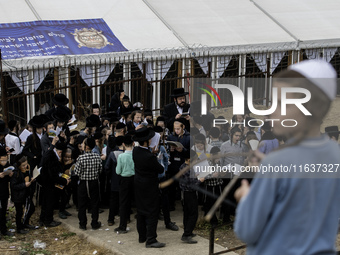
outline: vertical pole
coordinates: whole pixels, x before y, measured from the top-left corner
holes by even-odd
[[[176,87],[178,88],[183,87],[182,83],[185,78],[184,76],[183,78],[182,72],[183,74],[183,70],[182,69],[184,65],[185,67],[184,59],[180,60],[178,60],[178,64],[177,77],[178,77],[177,81],[177,85]]]
[[[0,66],[1,84],[1,90],[2,94],[1,99],[2,97],[2,107],[3,119],[6,124],[7,124],[8,120],[8,113],[7,96],[7,88],[4,79],[2,67],[2,53],[0,48]]]
[[[214,253],[214,238],[215,240],[214,235],[214,227],[211,227],[210,231],[209,242],[209,255],[213,255]]]
[[[269,99],[270,90],[269,81],[270,77],[271,63],[271,58],[267,58],[267,68],[265,84],[266,94],[265,93],[266,101],[266,105],[268,108],[269,104],[269,101],[270,97]]]
[[[76,112],[79,117],[77,118],[80,118],[83,114],[83,112],[80,104],[79,101],[81,101],[81,87],[80,89],[81,84],[81,80],[79,68],[77,68],[76,73],[76,100],[75,104],[76,108]]]
[[[144,63],[142,64],[143,72],[142,76],[141,91],[141,100],[143,105],[143,109],[147,108],[146,107],[146,99],[145,94],[146,94],[145,92],[147,88],[146,89],[147,84],[146,79],[146,63]]]
[[[35,98],[33,92],[34,94],[34,75],[33,70],[28,70],[28,76],[26,78],[26,84],[28,89],[28,93],[33,93],[27,98],[29,98],[29,102],[30,114],[32,117],[35,115]]]
[[[129,97],[131,101],[131,63],[129,62],[123,64],[123,80],[125,81],[124,84],[124,88],[125,94],[129,96]]]
[[[93,64],[91,69],[92,73],[92,84],[91,82],[92,90],[92,100],[91,104],[97,103],[96,100],[97,97],[96,96],[97,92],[96,87],[92,87],[95,86],[97,84],[96,81],[96,63],[94,66]]]
[[[160,71],[158,67],[157,69],[157,60],[154,60],[153,63],[153,71],[154,69],[153,77],[154,81],[152,83],[152,105],[151,110],[156,109],[157,101],[158,100],[157,95],[157,82],[154,82],[157,80],[157,76],[159,76]]]

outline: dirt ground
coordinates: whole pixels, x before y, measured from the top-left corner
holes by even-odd
[[[35,230],[30,230],[29,234],[17,234],[13,237],[3,237],[0,241],[0,255],[13,255],[17,254],[24,255],[42,254],[59,255],[90,255],[94,254],[99,255],[107,255],[112,254],[112,252],[90,243],[81,236],[69,231],[65,228],[61,226],[50,228],[41,227]],[[15,229],[15,209],[10,207],[8,217],[10,221],[8,223],[9,229]],[[31,219],[31,225],[38,225],[38,217],[40,208],[38,208]],[[37,240],[41,243],[46,243],[46,248],[42,249],[38,248],[34,248],[34,244]]]

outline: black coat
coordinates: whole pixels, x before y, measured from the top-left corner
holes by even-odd
[[[121,176],[116,173],[117,160],[115,156],[114,151],[111,151],[108,155],[107,153],[108,157],[105,166],[105,173],[109,176],[111,176],[111,191],[115,191],[118,192],[119,190],[119,184],[121,177]]]
[[[40,177],[40,181],[43,187],[48,188],[54,188],[56,184],[60,184],[64,186],[68,183],[66,179],[59,176],[64,171],[63,166],[61,162],[59,162],[57,155],[56,155],[54,150],[48,150],[44,155],[42,159],[42,167]]]
[[[13,176],[12,176],[10,181],[11,193],[11,198],[12,202],[17,203],[24,203],[27,197],[29,196],[30,192],[30,186],[28,187],[26,187],[25,182],[26,184],[25,178],[25,174],[20,171],[20,170],[16,168],[13,172]]]
[[[49,138],[47,133],[45,133],[42,137],[40,141],[41,146],[42,150],[42,155],[51,147],[52,143],[52,138]]]
[[[185,160],[182,154],[184,150],[185,151],[190,150],[191,147],[193,143],[192,144],[192,139],[189,133],[190,132],[185,131],[183,135],[183,136],[180,137],[177,135],[172,134],[168,136],[168,141],[173,141],[180,142],[184,147],[183,151],[181,152],[177,152],[179,151],[175,150],[172,152],[170,152],[170,156],[169,159],[171,163],[168,168],[168,175],[171,176],[175,175],[179,170],[180,166],[184,163]]]
[[[7,174],[4,178],[0,178],[0,200],[7,199],[9,198],[9,186],[10,178]],[[3,172],[3,169],[8,167],[11,165],[8,163],[4,166],[0,165],[0,173]]]
[[[119,107],[121,107],[120,94],[118,91],[117,93],[116,93],[112,96],[109,109],[111,110],[109,111],[117,111]]]
[[[139,214],[147,216],[152,216],[154,217],[158,215],[159,207],[159,189],[158,174],[162,174],[164,170],[163,166],[159,163],[155,155],[152,154],[149,150],[139,147],[135,147],[133,150],[133,159],[135,167],[135,178],[134,176],[135,188],[136,206]]]
[[[27,156],[29,165],[30,165],[32,170],[33,170],[36,165],[40,166],[42,155],[42,150],[40,140],[37,136],[36,146],[34,145],[33,138],[33,134],[32,134],[27,137],[27,140],[23,149],[23,150],[22,154],[26,156]],[[36,158],[33,157],[36,156]]]
[[[177,107],[174,101],[164,107],[163,116],[165,119],[167,126],[167,127],[171,133],[173,130],[173,124],[175,120],[176,115],[179,114]],[[190,104],[186,104],[183,108],[183,112],[188,112],[190,108]],[[185,128],[186,130],[190,130],[190,122],[187,120],[185,120]]]

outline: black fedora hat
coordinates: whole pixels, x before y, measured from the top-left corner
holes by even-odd
[[[150,109],[145,109],[144,112],[144,116],[153,116],[152,110]]]
[[[184,88],[176,88],[173,90],[173,94],[171,95],[170,96],[175,98],[187,95],[190,93],[184,91]]]
[[[59,121],[60,122],[67,122],[71,119],[71,115],[68,108],[65,106],[60,106],[55,109],[55,110],[51,115],[51,117],[55,120]]]
[[[28,124],[36,128],[42,128],[44,126],[45,122],[45,120],[43,116],[39,115],[35,115],[29,122]]]
[[[134,136],[131,138],[135,141],[139,142],[146,141],[150,139],[155,135],[155,131],[151,129],[146,127],[143,127],[137,130],[136,129]]]
[[[9,133],[9,129],[5,127],[7,126],[6,125],[4,121],[2,120],[0,120],[0,135],[4,135]]]
[[[123,108],[122,107],[121,112],[120,114],[124,116],[127,116],[132,113],[134,109],[132,108]]]
[[[60,94],[55,94],[55,95],[52,99],[52,103],[58,106],[66,105],[69,101],[69,100],[64,94],[58,93]]]
[[[101,123],[99,116],[93,114],[91,115],[90,116],[86,118],[86,127],[98,127],[102,124]]]
[[[332,135],[335,135],[340,133],[338,126],[328,126],[326,127],[325,128],[325,132]]]

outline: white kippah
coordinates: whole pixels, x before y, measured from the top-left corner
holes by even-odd
[[[314,84],[318,87],[332,100],[336,97],[337,93],[337,74],[335,70],[332,65],[325,61],[321,60],[306,60],[299,63],[291,65],[288,69],[295,71],[299,73],[308,79]]]

